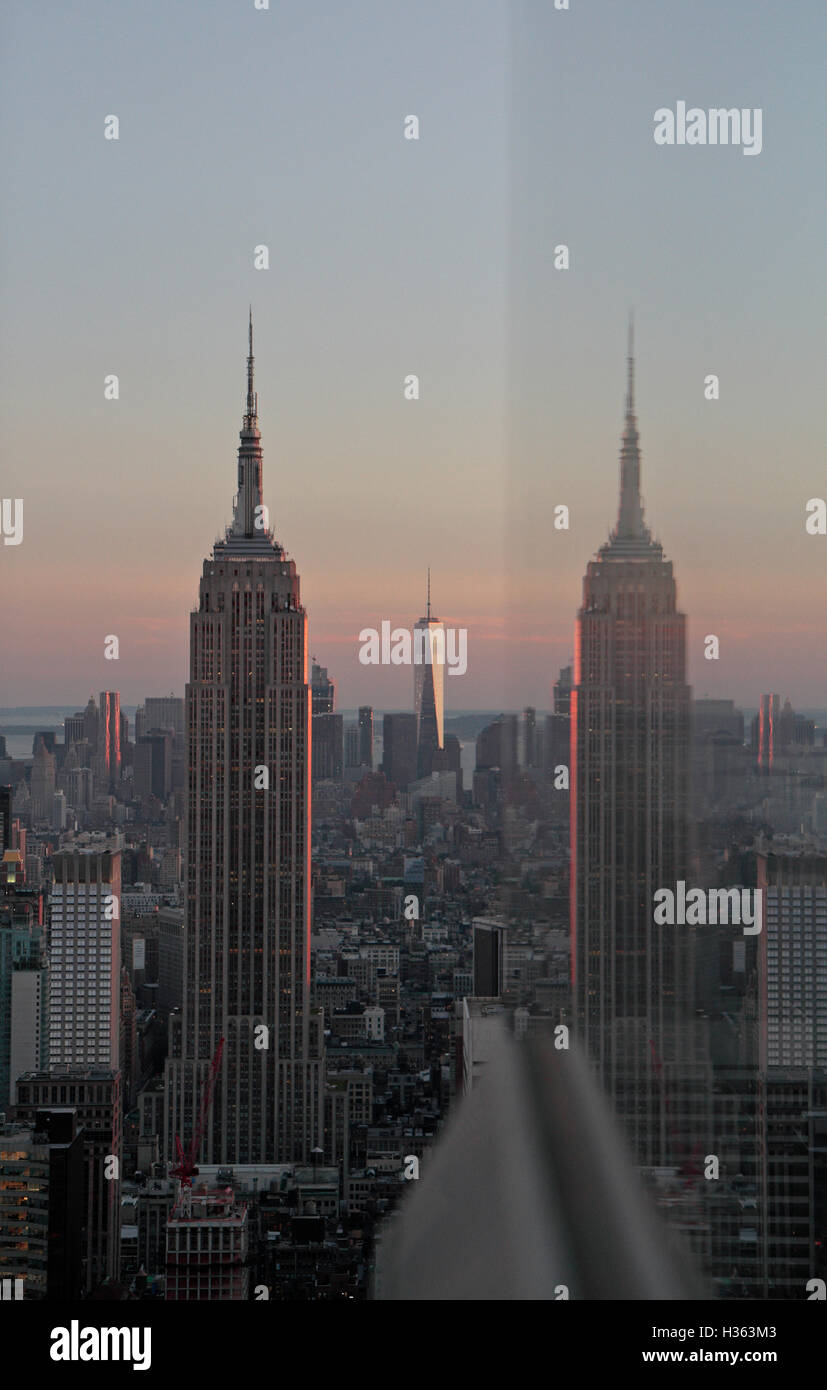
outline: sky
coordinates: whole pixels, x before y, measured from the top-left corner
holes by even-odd
[[[339,706],[411,707],[412,672],[359,664],[359,630],[411,624],[423,615],[428,565],[437,616],[468,633],[468,672],[447,680],[447,709],[549,707],[551,682],[570,657],[584,569],[615,521],[628,311],[635,309],[638,413],[646,517],[675,565],[680,608],[689,615],[689,676],[695,693],[754,705],[773,689],[802,707],[827,706],[827,537],[806,534],[805,502],[824,496],[823,58],[827,21],[821,2],[572,0],[566,12],[543,0],[358,0],[254,7],[253,0],[142,0],[141,6],[7,0],[2,21],[2,116],[0,497],[24,499],[24,542],[0,547],[0,705],[84,703],[90,691],[119,688],[125,704],[185,687],[189,622],[204,558],[230,519],[244,397],[247,305],[253,304],[265,497],[278,538],[298,564],[313,653],[337,681]],[[763,150],[655,145],[653,112],[677,104],[762,108]],[[704,400],[704,377],[719,375],[720,400]],[[720,660],[704,660],[706,635],[719,636]],[[569,530],[554,530],[554,506],[569,507]],[[119,400],[104,400],[106,375],[118,374]],[[554,269],[556,245],[569,246],[570,269]],[[105,117],[118,116],[119,140],[104,139]],[[258,245],[269,247],[269,270],[253,268]],[[403,397],[408,375],[419,376],[419,400]],[[117,664],[103,656],[109,635],[120,639]],[[409,114],[419,117],[419,140],[403,138]]]

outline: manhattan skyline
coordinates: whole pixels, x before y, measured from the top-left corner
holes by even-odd
[[[827,477],[824,466],[823,1],[419,0],[189,0],[46,7],[8,0],[0,58],[2,397],[0,415],[0,1303],[40,1304],[46,1335],[20,1333],[32,1360],[117,1359],[159,1368],[186,1354],[173,1303],[240,1304],[219,1342],[235,1380],[279,1331],[284,1303],[561,1301],[563,1340],[599,1379],[629,1359],[779,1363],[789,1379],[808,1303],[827,1299]],[[215,1336],[197,1338],[215,1379]]]
[[[323,24],[292,6],[239,19],[220,4],[184,4],[165,20],[164,52],[151,43],[164,8],[154,1],[121,17],[114,44],[103,5],[80,44],[68,16],[12,4],[10,48],[38,55],[38,64],[4,69],[7,110],[33,109],[9,154],[4,305],[4,495],[25,500],[25,541],[0,550],[8,640],[18,659],[0,673],[0,706],[53,703],[57,670],[69,702],[114,685],[133,704],[149,689],[184,691],[187,626],[201,537],[220,527],[233,412],[227,397],[239,313],[255,305],[265,424],[279,445],[272,463],[274,521],[288,514],[305,565],[311,652],[336,675],[342,707],[407,705],[405,675],[359,668],[357,634],[364,625],[416,622],[423,567],[430,563],[443,622],[469,629],[469,672],[449,692],[449,708],[547,707],[550,675],[570,658],[582,554],[598,547],[613,482],[618,345],[629,304],[636,307],[648,468],[661,485],[647,503],[654,534],[669,535],[689,617],[688,678],[694,692],[756,705],[763,690],[780,688],[799,708],[822,704],[827,674],[818,618],[827,593],[822,539],[803,533],[803,504],[825,491],[820,413],[817,124],[813,119],[822,10],[805,2],[792,26],[775,5],[701,3],[672,27],[649,0],[627,16],[607,4],[557,15],[548,7],[479,5],[469,27],[462,4],[423,4],[413,25],[404,11],[368,2],[359,36],[333,5],[322,6]],[[651,112],[679,97],[766,105],[763,152],[658,149],[651,138]],[[117,106],[120,93],[121,140],[106,143],[97,124]],[[54,236],[53,198],[71,194],[72,214]],[[103,637],[121,637],[117,680],[103,657]],[[560,240],[571,246],[571,270],[555,272],[550,249]],[[420,142],[402,140],[403,115],[420,109]],[[571,507],[570,532],[548,533],[558,502]],[[64,55],[88,99],[67,102]],[[421,375],[421,399],[406,403],[401,384],[409,371]],[[703,401],[705,373],[720,373],[721,400]],[[720,662],[703,660],[706,633],[722,637]],[[428,538],[425,555],[399,544],[411,529]],[[250,101],[238,109],[233,76],[249,77]],[[120,400],[103,400],[107,372],[121,376]],[[269,245],[270,270],[253,269],[253,247]],[[191,148],[210,148],[210,161],[187,160]]]

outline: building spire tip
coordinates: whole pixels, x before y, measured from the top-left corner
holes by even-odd
[[[249,345],[247,363],[247,392],[246,415],[251,420],[257,417],[257,401],[254,389],[254,371],[253,338],[252,305],[249,307],[249,318],[248,341]]]
[[[629,311],[627,337],[627,382],[626,413],[629,417],[634,414],[634,374],[635,364],[634,341],[634,312],[632,308]]]

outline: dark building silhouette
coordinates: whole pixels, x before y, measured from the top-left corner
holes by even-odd
[[[0,855],[6,850],[12,848],[13,789],[10,785],[0,787]]]
[[[371,770],[373,766],[373,709],[369,706],[361,706],[358,712],[359,746],[359,756],[360,764]]]
[[[456,777],[456,799],[461,802],[463,794],[463,773],[461,765],[461,746],[458,738],[454,735],[446,735],[443,748],[434,750],[431,763],[431,769],[432,773],[453,772]]]
[[[400,790],[404,790],[417,776],[417,723],[415,713],[399,713],[383,715],[383,753],[382,770],[388,781],[394,783]]]
[[[537,750],[538,746],[536,718],[536,709],[527,706],[523,711],[521,731],[522,736],[521,755],[521,766],[527,769],[535,767],[539,762]]]
[[[517,770],[518,760],[517,734],[518,728],[516,715],[501,715],[479,733],[476,742],[476,767],[480,769],[499,768],[504,779],[512,777]]]
[[[553,710],[554,714],[568,717],[571,712],[571,697],[573,685],[572,676],[572,665],[561,668],[558,678],[553,687]]]
[[[312,665],[311,682],[312,704],[312,712],[314,716],[318,714],[329,714],[333,712],[335,703],[335,682],[329,678],[327,668],[318,665],[314,660]]]
[[[84,1155],[83,1200],[81,1204],[83,1288],[87,1294],[107,1280],[118,1278],[120,1250],[120,1183],[107,1176],[108,1160],[114,1158],[121,1162],[122,1105],[119,1074],[107,1069],[72,1069],[56,1067],[49,1071],[25,1073],[19,1080],[16,1111],[18,1120],[35,1124],[38,1112],[52,1107],[67,1108],[76,1112]]]
[[[0,1278],[23,1278],[23,1299],[80,1300],[83,1291],[82,1228],[84,1205],[84,1160],[83,1139],[73,1108],[39,1109],[29,1123],[0,1125]]]
[[[313,731],[313,782],[342,778],[344,760],[344,740],[343,715],[336,713],[322,713],[313,715],[312,727]]]
[[[504,979],[505,926],[502,922],[479,918],[473,921],[473,993],[475,997],[498,999],[503,989]]]
[[[685,928],[654,925],[654,891],[686,878],[689,751],[689,689],[686,683],[686,619],[678,609],[672,566],[644,523],[640,489],[640,454],[634,404],[634,360],[630,341],[618,524],[588,566],[577,621],[576,660],[571,705],[571,922],[575,1003],[580,1034],[618,1111],[622,1114],[632,1146],[642,1163],[666,1163],[670,1154],[663,1114],[669,1102],[666,1065],[682,1054],[674,1032],[689,990]]]
[[[134,789],[136,797],[153,796],[165,802],[169,796],[172,788],[173,734],[169,732],[154,730],[139,738],[136,742],[134,756]]]

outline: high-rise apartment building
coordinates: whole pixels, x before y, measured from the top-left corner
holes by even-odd
[[[122,1102],[119,1073],[108,1068],[90,1068],[77,1067],[26,1073],[17,1081],[17,1119],[36,1129],[38,1111],[57,1108],[75,1110],[84,1150],[82,1221],[83,1228],[82,1245],[83,1289],[88,1293],[106,1281],[116,1278],[119,1270],[120,1233],[120,1186],[112,1160],[121,1161],[122,1135]]]
[[[758,938],[758,1045],[760,1069],[815,1067],[827,1072],[827,855],[802,847],[765,845],[757,855],[758,887],[763,893],[763,929]]]
[[[246,404],[238,454],[238,485],[232,523],[204,563],[197,607],[190,619],[190,678],[185,695],[188,754],[187,832],[183,1008],[172,1020],[170,1057],[167,1063],[167,1155],[172,1153],[175,1133],[187,1143],[195,1125],[205,1080],[221,1038],[226,1040],[201,1158],[214,1163],[290,1162],[303,1157],[316,1145],[324,1119],[320,1021],[309,1005],[310,863],[310,694],[307,678],[307,623],[296,566],[274,538],[262,492],[262,451],[254,387],[251,321]]]
[[[119,1068],[120,1000],[120,932],[121,854],[119,849],[81,847],[59,852],[52,857],[54,878],[50,903],[50,951],[49,1064],[51,1068]]]
[[[0,1278],[21,1279],[24,1299],[75,1300],[82,1296],[82,1223],[84,1203],[84,1166],[83,1141],[73,1109],[40,1110],[27,1124],[0,1124]]]
[[[14,1101],[14,1084],[17,1075],[31,1068],[45,1066],[47,1059],[48,1031],[48,974],[42,896],[39,889],[26,887],[23,856],[20,850],[10,848],[4,851],[0,867],[2,874],[0,881],[0,1111]]]
[[[665,1163],[672,1154],[667,1113],[675,1122],[676,1100],[668,1094],[672,1065],[688,1058],[675,1026],[683,1017],[690,986],[686,928],[654,924],[654,892],[686,878],[690,692],[686,682],[686,617],[679,611],[672,566],[644,523],[640,489],[640,452],[634,402],[634,359],[630,340],[625,425],[622,444],[620,502],[617,526],[587,568],[577,623],[574,683],[571,695],[571,922],[575,1002],[580,1034],[619,1113],[640,1163]]]

